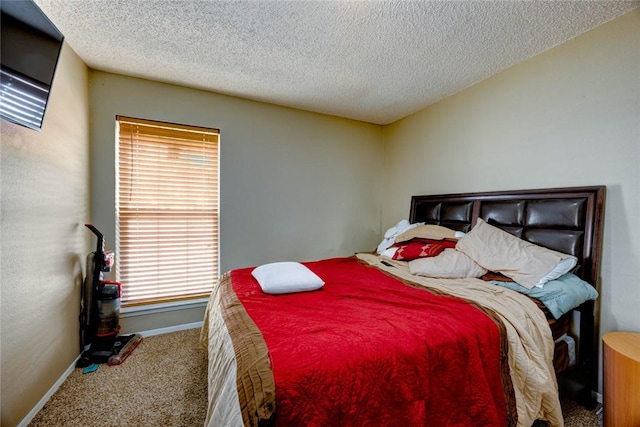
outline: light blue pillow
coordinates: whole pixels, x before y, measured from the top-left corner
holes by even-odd
[[[595,300],[598,296],[597,291],[588,283],[571,273],[568,273],[556,279],[548,282],[541,288],[535,287],[528,289],[514,282],[490,281],[493,284],[511,289],[541,301],[549,310],[555,319],[559,318],[564,314],[579,306],[586,301],[591,300]]]

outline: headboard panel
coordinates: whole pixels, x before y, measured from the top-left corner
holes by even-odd
[[[574,272],[593,285],[597,286],[599,271],[605,190],[604,186],[579,187],[471,193],[419,196],[412,196],[410,222],[421,222],[440,225],[457,230],[467,232],[473,227],[479,218],[510,233],[533,243],[576,256],[578,260],[578,269]]]
[[[530,242],[576,256],[579,260],[575,273],[598,289],[604,219],[605,186],[579,187],[434,195],[412,197],[410,216],[410,222],[421,222],[440,225],[456,230],[468,232],[480,218]],[[579,400],[588,407],[593,407],[595,402],[591,396],[591,390],[597,390],[597,370],[598,351],[597,320],[595,316],[595,303],[588,300],[577,309],[580,313],[579,334],[579,366],[581,370],[584,388],[579,392]]]
[[[425,198],[429,196],[414,196],[412,199],[412,214],[421,219],[416,221],[410,220],[412,222],[423,222],[440,225],[456,230],[466,232],[470,230],[472,216],[473,202],[469,201],[441,200],[436,200],[432,201]],[[417,197],[424,198],[415,204],[415,212],[413,200]]]

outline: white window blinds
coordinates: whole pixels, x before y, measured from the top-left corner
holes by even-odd
[[[122,304],[131,305],[207,296],[218,278],[219,162],[218,158],[219,134],[218,130],[116,116],[118,138],[116,184],[116,265],[117,279],[123,286]]]

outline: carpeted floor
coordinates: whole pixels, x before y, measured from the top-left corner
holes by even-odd
[[[75,369],[35,418],[29,426],[68,427],[83,426],[121,427],[128,426],[203,426],[207,408],[206,364],[206,354],[199,344],[199,328],[144,338],[131,355],[119,366],[100,365],[96,372],[82,375],[82,369]]]
[[[138,347],[122,365],[110,367],[102,364],[96,372],[83,375],[80,368],[73,372],[28,426],[32,427],[73,427],[77,426],[91,427],[202,426],[206,415],[207,400],[206,379],[207,374],[206,355],[199,343],[199,328],[144,338]],[[588,411],[570,399],[562,401],[566,427],[598,427],[602,425],[601,418],[593,411]]]

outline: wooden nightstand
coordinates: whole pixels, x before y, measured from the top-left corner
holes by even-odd
[[[604,401],[604,427],[640,427],[640,333],[626,332],[612,332],[604,335],[603,340],[604,344],[603,349],[604,383],[603,397]]]

